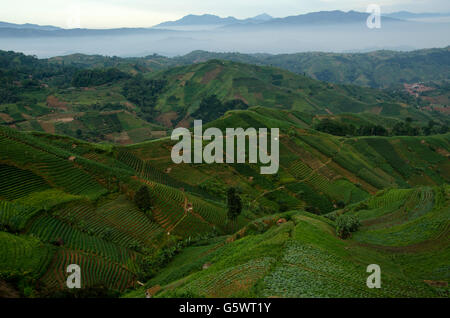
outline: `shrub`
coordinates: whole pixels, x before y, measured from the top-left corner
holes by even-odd
[[[228,214],[228,218],[231,220],[236,220],[237,218],[240,214],[242,210],[242,201],[237,192],[235,188],[230,188],[228,191],[227,196]]]
[[[138,208],[144,212],[150,210],[152,206],[151,201],[150,194],[147,186],[141,186],[139,190],[137,192],[135,196],[134,200]]]
[[[352,216],[342,215],[336,219],[336,232],[339,237],[343,239],[344,239],[348,238],[351,234],[352,232],[356,232],[360,226],[361,224],[359,220],[356,216]]]

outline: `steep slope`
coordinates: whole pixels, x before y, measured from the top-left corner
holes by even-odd
[[[364,218],[362,230],[356,233],[352,239],[342,240],[335,235],[334,221],[308,213],[295,211],[256,220],[230,238],[188,248],[174,259],[161,273],[147,283],[146,288],[154,292],[156,297],[447,297],[449,292],[448,285],[449,279],[446,261],[449,249],[449,230],[448,189],[442,188],[421,188],[406,190],[392,190],[360,203],[353,213]],[[400,242],[379,245],[361,244],[361,240],[375,223],[379,225],[386,219],[378,212],[382,209],[400,213],[414,206],[413,214],[420,209],[422,215],[411,218],[404,224]],[[367,274],[365,269],[371,264],[380,265],[382,281],[381,289],[369,289],[366,285]],[[432,231],[420,232],[417,227],[424,224],[440,224]],[[398,233],[396,227],[383,227],[384,234],[394,236]],[[126,297],[143,297],[145,288],[129,293]],[[429,201],[418,198],[411,201],[419,192],[435,198]],[[371,215],[371,220],[366,219],[366,215]],[[363,204],[366,210],[359,210]]]
[[[349,112],[357,113],[364,112],[372,112],[400,118],[411,117],[424,122],[428,121],[429,115],[412,107],[405,106],[404,101],[382,91],[354,86],[341,86],[317,81],[313,79],[270,67],[262,67],[226,61],[212,60],[207,62],[183,67],[179,67],[149,75],[153,79],[163,79],[167,80],[167,85],[156,103],[156,109],[170,118],[173,123],[191,121],[202,102],[207,96],[216,95],[222,103],[235,101],[229,109],[238,102],[250,106],[262,106],[279,109],[288,109],[316,114],[325,114]],[[213,117],[217,118],[222,114],[218,113]],[[214,109],[209,110],[214,116]]]
[[[89,67],[118,67],[125,70],[132,65],[138,65],[149,70],[159,70],[171,67],[202,63],[216,59],[265,66],[273,66],[302,75],[307,75],[313,79],[341,84],[349,84],[379,88],[391,87],[406,83],[448,80],[450,71],[449,66],[450,47],[438,48],[418,50],[407,52],[382,50],[365,53],[339,53],[311,52],[288,54],[262,54],[224,53],[201,51],[194,51],[185,55],[171,58],[155,55],[137,58],[126,58],[93,56],[78,54],[51,58],[47,61],[51,63]]]
[[[73,62],[49,62],[9,52],[0,56],[0,75],[4,80],[0,87],[0,123],[21,130],[62,134],[97,142],[105,141],[121,144],[130,144],[165,136],[168,130],[178,125],[189,126],[195,118],[211,121],[220,117],[228,110],[260,106],[319,114],[364,113],[399,119],[409,118],[423,125],[432,120],[442,123],[445,113],[418,109],[416,104],[401,96],[377,90],[354,86],[329,84],[279,69],[217,60],[150,73],[151,64],[133,64],[132,60],[124,63],[116,58],[103,59],[97,56],[88,57],[75,55],[66,58]]]
[[[283,249],[272,249],[273,253],[258,254],[260,238],[247,247],[256,254],[249,253],[247,258],[228,260],[222,249],[225,237],[238,231],[257,218],[292,209],[304,209],[319,214],[330,212],[342,206],[352,209],[352,205],[371,198],[380,188],[408,188],[418,185],[439,186],[450,180],[449,151],[449,134],[424,137],[365,137],[357,138],[335,137],[307,129],[311,116],[300,112],[279,111],[260,107],[249,110],[232,111],[210,125],[217,127],[281,127],[280,146],[280,172],[273,176],[259,175],[259,165],[251,164],[175,165],[169,156],[174,142],[166,138],[125,147],[91,144],[67,137],[34,132],[29,134],[0,126],[0,170],[5,177],[0,182],[0,219],[3,262],[0,271],[6,281],[19,283],[21,293],[25,295],[54,295],[65,290],[66,266],[73,263],[80,264],[83,269],[83,286],[122,291],[137,286],[137,280],[145,281],[162,270],[172,257],[197,242],[212,239],[210,248],[200,250],[209,256],[209,249],[220,251],[225,267],[215,267],[222,272],[208,286],[203,278],[187,290],[197,295],[213,296],[215,291],[226,290],[230,280],[221,281],[222,276],[247,282],[229,289],[229,295],[252,295],[245,292],[261,278],[269,274],[283,253]],[[387,243],[379,240],[390,227],[362,230],[354,236],[364,253],[365,245],[397,245],[396,234],[416,230],[422,226],[440,231],[447,229],[435,225],[447,215],[431,212],[405,229],[393,228]],[[225,202],[226,192],[231,185],[240,189],[244,210],[235,222],[228,222]],[[425,209],[411,215],[423,216],[436,206],[447,207],[435,191],[425,187],[416,197],[419,205],[423,201]],[[133,202],[134,193],[144,184],[150,189],[152,213],[140,211]],[[289,236],[291,227],[300,227],[289,223],[279,235],[271,231],[277,242]],[[284,295],[273,286],[256,295]],[[392,295],[399,295],[394,288],[405,289],[399,278],[393,281]],[[348,290],[348,295],[373,295],[357,288]],[[296,222],[317,217],[307,214],[302,214]],[[411,243],[418,244],[427,238],[423,233]],[[169,283],[174,276],[167,271],[164,283]],[[357,266],[344,258],[342,266]],[[435,295],[421,290],[414,295]],[[181,274],[194,268],[187,264]],[[321,288],[311,291],[316,295],[323,293]],[[270,244],[270,238],[263,236],[261,241]],[[11,270],[12,258],[17,270]],[[301,229],[292,232],[303,236]],[[295,291],[285,295],[299,295]],[[221,287],[213,287],[216,281]],[[243,245],[242,253],[248,249]]]
[[[196,239],[216,233],[223,233],[247,223],[244,216],[229,230],[226,226],[226,214],[221,202],[206,202],[198,195],[160,184],[147,176],[138,174],[130,167],[116,160],[110,148],[85,143],[78,140],[43,134],[30,135],[0,126],[0,169],[2,176],[0,183],[0,226],[1,254],[0,273],[2,278],[19,286],[22,294],[28,296],[36,295],[51,296],[65,291],[66,267],[70,264],[79,264],[82,269],[82,287],[102,287],[106,290],[122,291],[135,285],[138,279],[145,279],[153,269],[153,259],[162,251],[173,251]],[[153,212],[145,213],[138,209],[133,202],[134,193],[145,184],[151,189]],[[191,211],[186,208],[187,201],[192,203],[195,210]]]
[[[418,185],[439,185],[450,180],[450,168],[448,160],[449,134],[424,137],[359,137],[355,138],[335,137],[308,129],[313,118],[307,114],[276,110],[259,107],[248,110],[230,111],[222,118],[205,125],[204,129],[215,126],[223,131],[227,128],[249,128],[276,127],[281,129],[280,144],[280,170],[276,176],[263,176],[259,174],[259,165],[246,164],[223,165],[219,164],[205,165],[173,164],[170,154],[170,148],[176,143],[167,139],[142,143],[123,148],[127,152],[165,173],[167,179],[181,180],[193,187],[201,187],[213,194],[224,197],[224,184],[238,186],[250,197],[244,200],[255,211],[261,210],[276,211],[280,209],[309,208],[322,212],[329,211],[340,201],[346,204],[359,201],[381,189],[388,187],[408,187]],[[139,160],[133,159],[138,171],[143,170]]]

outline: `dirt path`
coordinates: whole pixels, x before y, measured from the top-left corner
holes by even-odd
[[[297,181],[300,182],[305,182],[308,180],[322,168],[326,166],[332,162],[333,158],[331,157],[330,157],[318,167],[312,170],[309,175],[305,178],[301,180]],[[345,140],[341,141],[337,152],[336,152],[335,156],[339,154],[341,152],[343,145],[345,142]]]
[[[261,194],[254,199],[250,204],[250,205],[254,203],[260,198],[266,195],[266,194],[274,192],[285,188],[285,186],[281,186],[273,190],[266,190]]]
[[[170,233],[190,214],[211,226],[216,226],[205,220],[202,216],[197,213],[195,213],[193,209],[193,205],[192,204],[190,208],[188,207],[189,201],[188,203],[188,198],[184,191],[183,190],[184,199],[183,208],[184,212],[182,217],[171,227],[170,227],[166,230]]]

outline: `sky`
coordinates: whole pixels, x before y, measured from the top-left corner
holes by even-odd
[[[162,22],[176,20],[188,14],[214,14],[222,17],[233,16],[239,18],[246,18],[255,16],[262,13],[266,13],[276,17],[282,17],[326,10],[365,11],[369,4],[379,4],[384,13],[399,11],[422,12],[450,12],[450,0],[307,0],[67,0],[0,0],[2,4],[0,12],[0,21],[14,23],[31,23],[43,25],[52,25],[67,28],[79,27],[86,28],[142,27],[150,27]]]

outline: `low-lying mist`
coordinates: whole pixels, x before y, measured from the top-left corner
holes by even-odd
[[[313,51],[336,52],[362,52],[379,49],[410,50],[434,47],[444,47],[450,44],[450,23],[408,23],[383,23],[381,29],[370,29],[361,24],[333,25],[308,27],[304,26],[283,26],[268,28],[221,28],[209,31],[169,31],[150,29],[148,31],[128,32],[121,34],[93,36],[86,32],[83,36],[73,35],[69,36],[21,37],[0,37],[0,49],[22,52],[44,58],[75,53],[96,54],[115,56],[145,56],[155,53],[167,56],[183,55],[195,50],[202,50],[218,52],[267,53],[275,54]]]

